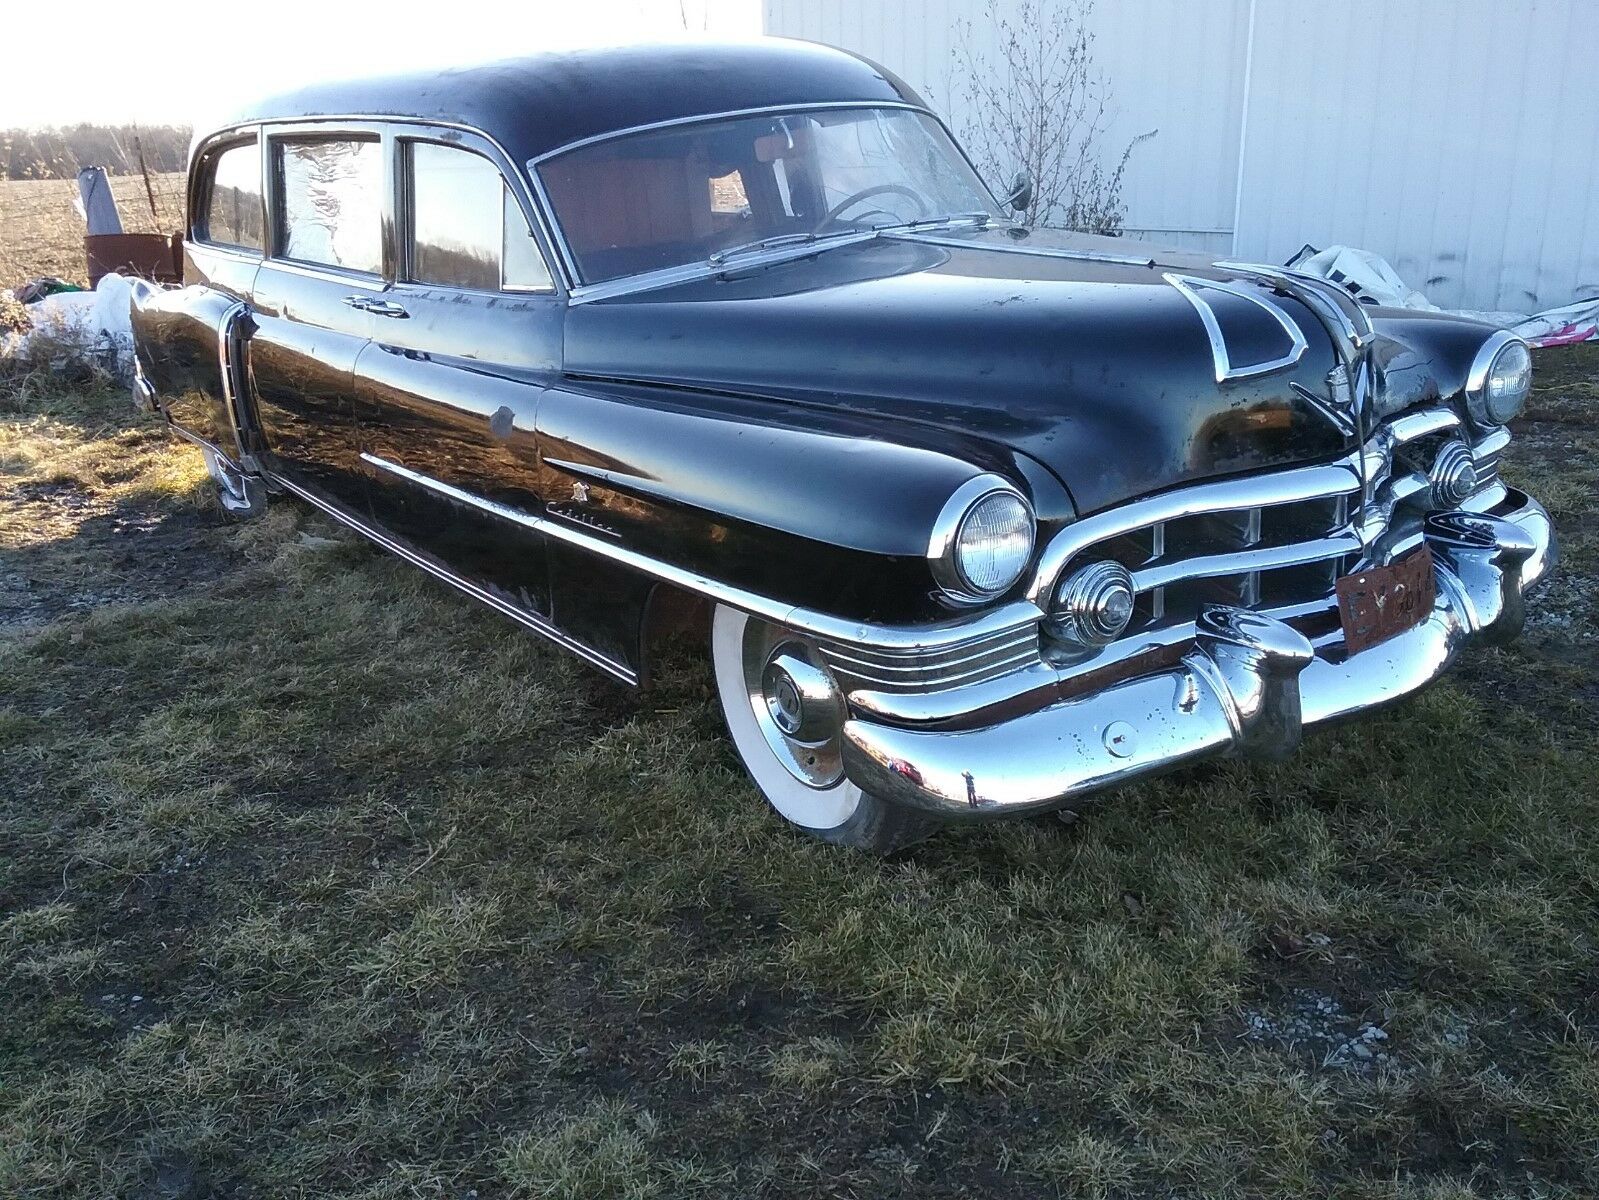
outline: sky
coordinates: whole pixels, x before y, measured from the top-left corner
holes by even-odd
[[[0,128],[100,121],[201,125],[255,97],[316,80],[473,62],[586,43],[626,41],[689,33],[736,37],[760,33],[760,0],[319,0],[19,0],[5,18],[7,50],[0,86]]]

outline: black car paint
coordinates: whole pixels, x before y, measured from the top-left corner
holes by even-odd
[[[825,250],[811,258],[575,307],[568,317],[566,366],[570,373],[776,397],[898,424],[910,422],[1003,445],[1050,467],[1084,516],[1157,489],[1285,462],[1333,456],[1352,447],[1349,439],[1289,387],[1294,382],[1321,395],[1336,359],[1315,315],[1285,296],[1274,299],[1311,337],[1310,349],[1293,368],[1217,386],[1206,332],[1193,305],[1163,278],[1169,268],[1030,254],[1001,230],[973,232],[964,248],[887,238]],[[1261,320],[1245,300],[1212,302],[1241,362],[1270,358]]]
[[[949,618],[924,561],[933,520],[956,487],[984,471],[1010,479],[1035,506],[1041,543],[1074,517],[1187,482],[1337,456],[1353,443],[1289,385],[1322,393],[1335,357],[1317,317],[1287,295],[1272,297],[1303,329],[1310,347],[1294,367],[1219,385],[1197,310],[1164,279],[1168,271],[1225,281],[1239,276],[1188,256],[1107,262],[1104,239],[985,230],[941,232],[937,243],[893,235],[609,299],[573,301],[559,282],[549,294],[511,295],[422,288],[398,278],[397,200],[385,197],[386,279],[323,272],[195,244],[187,250],[186,286],[135,312],[139,359],[174,423],[231,454],[220,397],[214,327],[221,307],[243,298],[255,309],[242,416],[247,449],[297,488],[600,657],[623,679],[644,674],[642,631],[657,584],[517,519],[551,520],[733,586],[855,620],[912,623]],[[920,103],[898,80],[854,57],[795,44],[780,48],[585,52],[418,79],[319,87],[247,115],[271,129],[335,114],[384,135],[464,139],[492,157],[532,205],[517,163],[574,139],[652,121],[754,107],[861,100]],[[1482,326],[1378,312],[1390,407],[1457,399]],[[1216,309],[1243,361],[1271,353],[1249,304],[1219,300]],[[450,500],[382,467],[386,461],[485,500],[495,511]],[[345,303],[350,296],[382,297],[405,316],[376,318]],[[1116,259],[1139,256],[1137,245],[1115,241]],[[438,129],[427,120],[472,125],[477,132]]]
[[[906,103],[925,108],[922,98],[890,72],[858,56],[797,40],[765,38],[747,41],[663,43],[568,50],[440,71],[313,84],[287,94],[265,99],[235,113],[226,125],[317,117],[392,116],[411,121],[443,123],[488,134],[518,163],[611,132],[681,119],[759,109],[843,103]]]

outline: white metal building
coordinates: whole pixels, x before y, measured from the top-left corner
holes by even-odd
[[[1110,85],[1114,112],[1105,145],[1118,148],[1146,129],[1160,132],[1136,150],[1124,183],[1128,235],[1253,261],[1283,262],[1303,245],[1347,244],[1379,252],[1414,287],[1442,306],[1530,312],[1599,296],[1599,6],[1589,0],[1101,0],[1091,15],[1095,63]],[[950,107],[956,23],[972,22],[974,47],[983,47],[985,0],[765,0],[766,32],[840,45],[880,62],[919,89],[960,131],[962,115]]]

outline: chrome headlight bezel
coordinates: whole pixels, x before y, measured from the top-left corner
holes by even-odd
[[[927,557],[932,575],[943,597],[961,606],[983,603],[1005,593],[1026,571],[1036,547],[1036,518],[1028,499],[1008,481],[999,475],[985,474],[971,479],[955,490],[940,511],[930,536]],[[972,580],[963,564],[963,536],[969,529],[972,515],[998,496],[1014,502],[1025,532],[1025,545],[1016,558],[1014,571],[1001,582]]]
[[[1502,426],[1521,412],[1530,393],[1531,367],[1530,347],[1525,340],[1505,329],[1490,336],[1479,349],[1468,372],[1465,393],[1469,415],[1478,426],[1488,428]],[[1492,385],[1506,355],[1526,356],[1525,381],[1508,402],[1494,394]]]

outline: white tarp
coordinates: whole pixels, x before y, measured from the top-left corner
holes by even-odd
[[[131,288],[141,282],[116,274],[104,275],[94,291],[65,292],[45,297],[25,307],[32,329],[0,338],[0,356],[51,366],[63,365],[61,359],[74,358],[92,361],[123,381],[132,377]]]
[[[1288,264],[1297,269],[1339,284],[1366,304],[1430,311],[1456,311],[1511,330],[1537,346],[1552,346],[1599,339],[1599,299],[1591,299],[1535,314],[1512,312],[1481,312],[1465,310],[1444,310],[1429,302],[1425,295],[1408,287],[1386,260],[1372,252],[1344,246],[1335,246],[1298,256]]]

